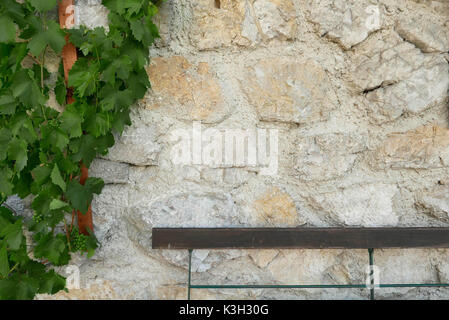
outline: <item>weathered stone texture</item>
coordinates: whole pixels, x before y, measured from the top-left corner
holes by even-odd
[[[306,137],[298,137],[297,142],[297,151],[294,155],[294,168],[296,171],[299,179],[307,181],[314,180],[327,180],[339,177],[349,172],[354,165],[359,153],[366,149],[363,136],[352,134],[336,133]]]
[[[381,28],[382,14],[378,0],[320,0],[308,0],[307,3],[309,13],[308,17],[317,27],[321,36],[325,36],[340,45],[345,49],[349,49],[365,40],[369,34]]]
[[[109,149],[109,153],[104,158],[111,161],[121,162],[136,165],[154,165],[158,163],[158,155],[162,148],[157,139],[159,133],[156,125],[149,125],[141,123],[140,124],[128,127],[125,129],[121,137],[116,138],[116,142],[114,146]],[[134,123],[139,123],[138,119],[134,119]]]
[[[397,187],[393,185],[377,184],[371,184],[358,187],[345,188],[343,190],[326,194],[318,194],[313,196],[311,203],[316,210],[325,211],[329,216],[332,219],[340,225],[357,226],[369,227],[376,226],[396,226],[399,220],[398,214],[393,210],[393,198],[398,191]]]
[[[374,153],[373,162],[376,167],[386,169],[390,168],[394,169],[409,168],[424,169],[445,167],[449,167],[449,130],[435,125],[426,125],[413,130],[408,131],[404,133],[393,133],[389,135],[378,149]]]
[[[449,223],[449,187],[444,185],[436,187],[429,191],[418,193],[417,198],[416,205],[424,210],[425,212],[438,219]]]
[[[260,119],[266,121],[294,122],[295,123],[309,123],[327,120],[329,111],[334,108],[333,94],[333,90],[326,73],[321,66],[312,60],[301,63],[297,62],[296,59],[274,58],[275,59],[265,59],[248,68],[246,76],[242,82],[242,87],[246,94],[250,103],[257,109]]]
[[[441,56],[429,54],[425,54],[411,43],[405,42],[394,32],[385,33],[373,38],[356,51],[355,64],[352,74],[355,85],[360,92],[365,92],[370,114],[377,122],[383,122],[395,120],[405,113],[418,114],[439,102],[443,102],[447,96],[447,88],[449,84],[449,67],[447,61]]]
[[[254,207],[257,213],[258,219],[270,225],[282,227],[283,226],[296,226],[300,224],[298,215],[295,204],[289,195],[277,188],[273,188],[269,190],[259,198],[254,201]]]
[[[93,162],[90,175],[104,178],[107,186],[92,202],[95,233],[101,244],[94,258],[89,260],[75,255],[72,263],[80,268],[81,287],[46,299],[186,299],[188,250],[151,250],[152,227],[311,227],[449,226],[449,132],[448,128],[449,50],[449,2],[445,0],[187,0],[165,2],[155,20],[162,36],[150,50],[151,63],[147,68],[152,87],[132,111],[132,124],[106,156]],[[192,256],[193,283],[277,284],[336,284],[365,283],[368,254],[366,250],[194,250]],[[262,128],[278,130],[278,169],[274,175],[261,175],[261,167],[247,164],[174,164],[171,153],[174,143],[170,138],[173,130],[184,129],[191,136],[193,121],[201,121],[203,130],[253,129]],[[375,263],[380,269],[380,283],[426,283],[449,282],[449,250],[376,250]],[[368,299],[369,291],[365,289],[343,289],[265,290],[192,290],[193,299]],[[421,288],[376,289],[376,299],[428,299],[449,298],[449,289]],[[78,22],[91,27],[107,24],[107,10],[97,1],[79,0]],[[6,204],[31,219],[30,197],[23,202],[11,197]],[[53,54],[46,59],[49,72],[55,72],[60,62]],[[61,110],[52,98],[52,105]]]
[[[231,45],[248,46],[256,44],[260,42],[276,38],[283,40],[289,40],[294,38],[297,32],[296,11],[293,2],[289,0],[282,1],[274,0],[221,0],[217,2],[209,0],[202,0],[200,1],[195,1],[193,5],[192,24],[190,37],[193,44],[200,50],[208,50]]]
[[[205,122],[216,122],[223,119],[228,113],[229,109],[224,102],[219,84],[213,76],[209,65],[205,62],[201,62],[196,65],[189,63],[186,58],[179,56],[174,56],[169,58],[154,58],[148,70],[149,77],[152,84],[152,89],[150,93],[147,97],[148,108],[157,110],[174,116],[180,119],[197,120],[201,120]]]

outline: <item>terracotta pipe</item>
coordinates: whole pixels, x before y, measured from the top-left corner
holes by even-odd
[[[61,29],[70,28],[74,23],[74,0],[63,0],[59,2],[59,20]],[[62,51],[62,55],[64,71],[65,81],[67,86],[69,72],[77,59],[77,54],[76,47],[69,42],[69,35],[66,33],[66,43]],[[78,211],[77,214],[78,226],[80,233],[87,235],[89,234],[88,229],[93,230],[93,223],[91,206],[89,206],[88,212],[84,214]],[[80,184],[84,185],[86,180],[88,177],[88,170],[83,163],[80,163],[81,171]],[[73,88],[67,88],[67,104],[71,104],[75,101],[73,97]]]

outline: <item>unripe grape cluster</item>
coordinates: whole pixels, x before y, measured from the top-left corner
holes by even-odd
[[[42,221],[43,220],[43,216],[42,215],[38,213],[34,213],[33,217],[33,221],[36,223],[38,223]]]
[[[79,233],[77,229],[72,230],[71,241],[73,248],[74,251],[86,251],[87,249],[87,241],[88,237],[86,235]]]

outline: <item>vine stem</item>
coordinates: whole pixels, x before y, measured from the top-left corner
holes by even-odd
[[[77,54],[75,46],[69,42],[68,34],[66,34],[66,44],[63,49],[62,54],[64,69],[65,80],[67,84],[68,82],[69,71],[77,60]],[[58,4],[58,8],[59,20],[61,29],[65,29],[67,25],[67,21],[73,18],[72,16],[73,12],[68,12],[67,8],[72,7],[73,9],[74,0],[63,0]],[[90,204],[89,206],[88,212],[84,214],[78,211],[77,213],[78,221],[78,227],[81,234],[89,235],[88,229],[93,230],[92,212]],[[84,185],[85,182],[88,177],[88,168],[82,163],[80,163],[81,173],[80,184]],[[71,92],[69,89],[67,97],[67,103],[70,104],[74,102],[73,95],[72,97]],[[98,51],[97,56],[98,58]]]

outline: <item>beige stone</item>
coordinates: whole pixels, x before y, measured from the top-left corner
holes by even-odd
[[[430,16],[429,14],[425,13],[416,12],[414,16],[410,16],[404,17],[397,22],[396,26],[396,30],[401,37],[414,44],[424,52],[445,52],[449,51],[449,25],[446,25],[443,29],[440,25],[444,25],[443,18],[437,19],[439,18],[435,15]]]
[[[270,249],[266,249],[264,250],[249,250],[248,254],[257,266],[261,268],[265,268],[270,262],[272,262],[279,253],[279,250]]]
[[[381,28],[382,24],[382,12],[378,0],[307,0],[308,19],[317,26],[317,30],[321,36],[325,36],[338,44],[347,50],[365,40],[369,34]]]
[[[192,31],[189,36],[193,44],[200,50],[209,50],[232,45],[241,46],[247,46],[276,38],[282,40],[287,40],[294,39],[297,33],[296,10],[291,0],[216,0],[202,0],[195,3],[193,9],[193,14]]]
[[[412,43],[404,41],[395,31],[388,31],[380,32],[356,48],[351,71],[354,86],[358,92],[365,94],[368,112],[375,122],[380,123],[391,121],[396,119],[403,115],[414,114],[419,114],[435,105],[444,101],[447,97],[447,90],[449,86],[449,67],[446,60],[442,56],[424,53]]]
[[[445,222],[449,222],[449,186],[445,185],[440,185],[435,187],[428,191],[421,192],[417,194],[416,205],[427,213],[436,218],[440,220]]]
[[[365,254],[360,250],[354,250],[349,254],[345,254],[345,250],[281,250],[278,256],[271,262],[267,268],[270,272],[273,278],[283,284],[322,284],[337,283],[344,283],[359,282],[364,269]],[[345,275],[336,275],[336,277],[329,279],[330,274],[336,267],[339,268],[339,272]],[[356,266],[355,268],[350,265]]]
[[[192,42],[199,50],[204,50],[218,48],[224,46],[228,46],[234,43],[244,45],[250,44],[250,41],[242,36],[242,25],[245,15],[245,0],[239,0],[235,1],[229,0],[221,0],[217,2],[212,0],[196,1],[193,5],[193,18],[191,34],[189,35]]]
[[[390,133],[381,146],[374,152],[373,161],[375,167],[385,169],[390,168],[394,169],[409,168],[423,169],[432,168],[439,168],[449,166],[449,129],[433,125],[428,125],[403,133]]]
[[[299,224],[299,219],[295,204],[289,195],[278,188],[274,187],[268,191],[259,198],[254,201],[254,208],[257,214],[258,219],[267,223],[270,225],[281,226],[295,226]]]
[[[68,292],[61,291],[54,295],[42,295],[36,296],[38,300],[93,300],[110,300],[117,299],[118,297],[110,282],[106,281],[96,281],[98,282],[89,285],[85,288],[75,289],[69,289]]]
[[[308,199],[311,207],[320,212],[324,212],[333,220],[340,225],[371,227],[384,226],[394,226],[398,224],[399,220],[399,214],[394,210],[393,203],[393,199],[399,189],[394,185],[382,184],[369,184],[358,187],[355,186],[337,191],[324,194],[314,194]]]
[[[206,123],[215,122],[222,119],[229,111],[223,100],[221,88],[214,76],[210,71],[210,67],[207,63],[202,62],[197,65],[193,65],[185,58],[181,56],[173,56],[169,58],[153,58],[148,71],[149,76],[152,86],[152,88],[147,96],[147,109],[156,110],[173,116],[180,119],[195,120],[201,120]]]
[[[293,123],[309,123],[326,120],[330,110],[334,108],[334,103],[332,100],[334,97],[333,91],[326,73],[322,67],[312,60],[309,60],[303,63],[298,62],[294,59],[276,58],[272,59],[265,59],[248,68],[244,79],[242,82],[242,88],[245,92],[249,101],[258,112],[260,119],[266,121],[295,122]]]
[[[353,134],[339,133],[332,133],[308,137],[299,137],[296,142],[297,144],[297,150],[294,154],[294,167],[299,179],[307,181],[314,180],[322,181],[336,178],[345,175],[352,169],[359,154],[366,149],[365,137]]]
[[[156,293],[157,299],[162,300],[186,300],[187,298],[187,287],[185,286],[171,285],[167,285],[165,286],[160,286],[156,288]]]

